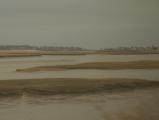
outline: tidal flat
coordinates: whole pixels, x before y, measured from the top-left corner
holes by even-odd
[[[104,92],[89,94],[81,94],[75,95],[71,94],[41,95],[24,93],[19,96],[10,96],[0,97],[0,119],[3,120],[51,120],[49,119],[58,120],[114,120],[158,120],[159,116],[159,88],[157,87],[150,87],[146,89],[138,89],[119,91]]]
[[[39,66],[30,68],[20,69],[16,69],[17,72],[29,72],[46,71],[50,71],[63,70],[67,70],[84,69],[94,69],[109,70],[114,69],[112,70],[117,69],[117,70],[126,69],[159,69],[159,61],[131,61],[127,62],[94,62],[84,63],[69,65],[64,65],[48,66]]]
[[[0,83],[0,95],[2,96],[17,95],[21,95],[24,93],[34,94],[43,95],[55,95],[60,94],[58,95],[69,94],[82,94],[106,92],[119,91],[124,91],[137,89],[154,88],[159,87],[159,81],[146,80],[136,79],[111,79],[90,79],[70,78],[42,78],[40,79],[32,79],[12,80],[1,80]]]
[[[65,120],[151,120],[158,120],[159,116],[159,94],[158,96],[159,88],[159,81],[158,68],[149,68],[158,64],[159,58],[158,54],[148,55],[116,55],[94,54],[90,54],[88,55],[43,55],[31,57],[4,57],[0,59],[0,120]],[[100,64],[107,63],[107,66],[113,64],[117,67],[114,63],[118,63],[127,64],[134,63],[139,65],[139,67],[146,64],[147,68],[137,69],[109,69],[92,69],[98,66],[92,64],[96,63]],[[82,64],[83,69],[73,69],[57,70],[44,71],[42,70],[34,72],[17,72],[16,69],[23,69],[34,68],[40,66],[50,66],[52,67],[57,66],[78,67]],[[83,67],[88,67],[93,65],[93,68],[86,69]],[[100,65],[101,68],[104,65]],[[133,67],[134,65],[129,66]]]

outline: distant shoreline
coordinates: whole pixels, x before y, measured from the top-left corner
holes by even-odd
[[[102,55],[136,55],[151,54],[159,54],[159,52],[140,52],[124,51],[96,51],[92,50],[86,51],[49,51],[33,50],[0,50],[0,58],[5,57],[28,57],[35,56],[50,55],[91,55],[95,54],[99,55],[97,54]]]

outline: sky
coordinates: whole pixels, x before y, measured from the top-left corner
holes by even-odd
[[[36,45],[41,46],[45,45],[50,46],[78,46],[80,47],[97,49],[100,48],[107,48],[125,46],[144,46],[159,45],[159,0],[0,0],[0,45]]]

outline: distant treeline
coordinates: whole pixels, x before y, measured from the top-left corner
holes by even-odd
[[[23,45],[0,45],[0,50],[36,50],[51,51],[78,51],[91,50],[93,49],[87,49],[79,47],[73,47],[75,46],[70,47],[56,46],[39,46]],[[125,51],[130,52],[146,52],[144,51],[149,52],[159,52],[159,46],[151,46],[147,47],[127,47],[111,48],[105,48],[97,50],[98,51],[116,52],[116,51],[120,52],[121,50],[121,52]],[[94,51],[96,51],[95,49]]]
[[[78,47],[64,47],[50,46],[37,46],[23,45],[0,45],[0,50],[37,50],[52,51],[64,50],[73,51],[71,50],[75,51],[79,51],[86,50],[86,49]]]
[[[143,51],[147,51],[152,52],[150,51],[155,51],[159,52],[159,46],[150,46],[148,47],[122,47],[116,48],[112,48],[106,49],[108,48],[101,49],[101,51],[137,51],[142,52]]]

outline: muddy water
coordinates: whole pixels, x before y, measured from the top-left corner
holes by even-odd
[[[127,91],[120,93],[107,93],[90,95],[72,96],[31,96],[23,95],[22,97],[16,98],[0,98],[0,120],[158,120],[159,118],[159,93],[158,95],[159,89],[147,89],[145,90]]]
[[[23,96],[17,97],[0,97],[0,120],[159,120],[159,89],[153,89],[147,89],[131,91],[127,91],[119,93],[109,93],[95,94],[89,95],[87,94],[79,96],[32,96],[24,94]],[[0,58],[0,80],[12,79],[31,78],[68,78],[72,77],[81,78],[110,78],[114,77],[119,78],[140,78],[152,80],[159,80],[159,70],[77,70],[61,71],[47,72],[25,73],[17,73],[14,71],[18,68],[25,68],[44,65],[50,65],[73,64],[87,62],[113,61],[126,61],[149,60],[159,60],[159,55],[88,55],[84,56],[51,56],[33,57],[11,58]]]
[[[18,73],[13,71],[6,73],[2,73],[1,72],[0,77],[1,75],[0,80],[4,80],[11,79],[9,80],[16,79],[24,79],[41,78],[136,78],[140,79],[155,80],[159,80],[159,70],[119,70],[121,71],[117,70],[69,70],[67,71],[49,71],[43,72],[25,73]]]
[[[159,55],[152,55],[87,55],[67,56],[45,56],[31,57],[11,58],[1,58],[0,61],[0,80],[11,79],[38,78],[61,78],[59,77],[66,78],[64,77],[71,78],[108,78],[112,77],[129,78],[137,78],[155,80],[159,80],[159,70],[78,70],[58,71],[46,72],[26,73],[19,73],[15,72],[16,69],[33,67],[35,66],[54,65],[73,64],[87,62],[91,62],[110,61],[128,61],[147,60],[159,60]]]

